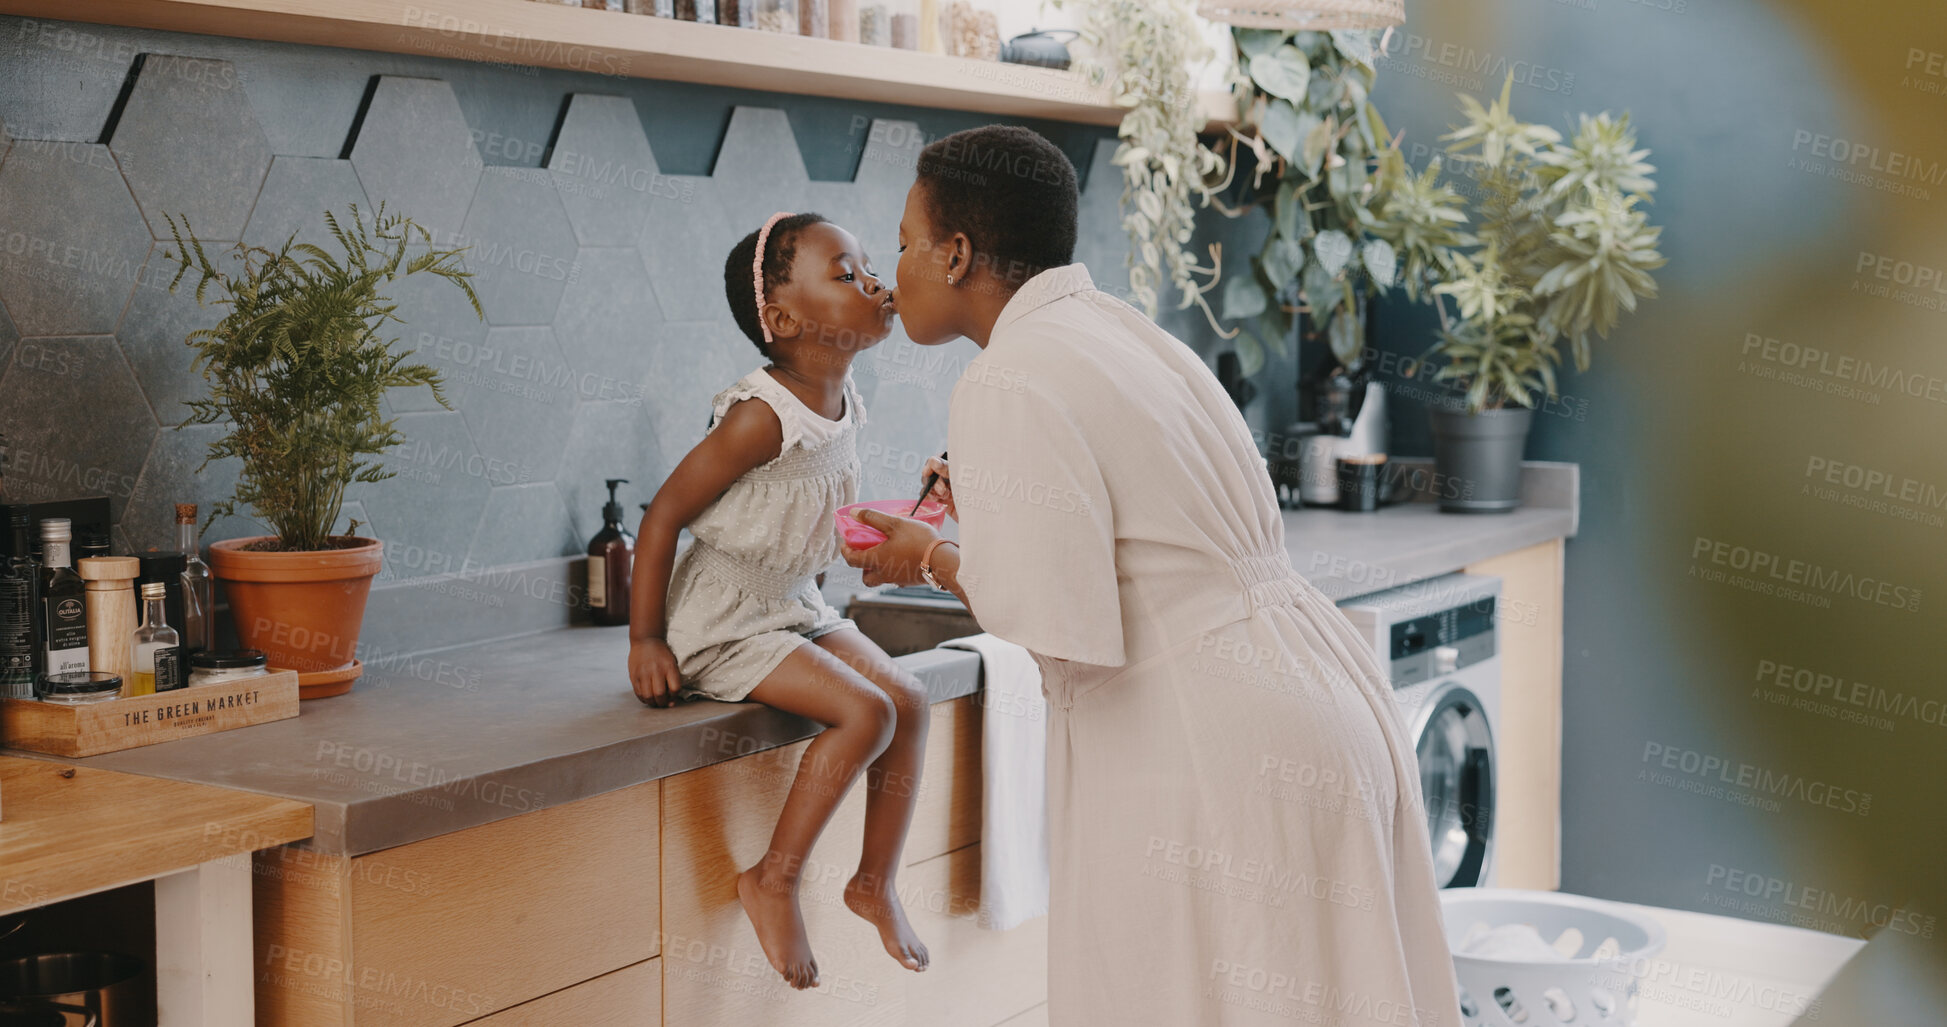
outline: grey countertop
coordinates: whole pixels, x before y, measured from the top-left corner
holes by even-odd
[[[624,628],[571,627],[392,659],[346,696],[304,703],[299,718],[73,761],[107,769],[274,794],[314,804],[316,832],[306,845],[326,852],[359,855],[626,787],[810,737],[817,724],[758,704],[694,702],[670,709],[644,708],[625,685],[627,638]],[[1411,583],[1499,554],[1575,533],[1576,483],[1573,466],[1529,464],[1525,507],[1499,515],[1442,515],[1431,503],[1407,503],[1358,516],[1323,510],[1285,510],[1286,542],[1295,568],[1335,600]],[[933,649],[896,658],[927,685],[936,702],[969,694],[979,688],[979,659],[973,652]]]

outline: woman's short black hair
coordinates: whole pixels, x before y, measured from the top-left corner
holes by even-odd
[[[950,134],[925,146],[917,163],[917,181],[924,183],[929,215],[936,233],[965,232],[980,259],[988,260],[993,274],[1015,287],[1042,270],[1072,263],[1077,233],[1078,186],[1075,168],[1061,150],[1039,134],[1019,126],[991,125]]]
[[[726,260],[724,274],[727,299],[737,325],[765,355],[769,356],[759,317],[752,272],[758,230],[753,230],[734,246]],[[772,296],[775,289],[789,282],[798,237],[805,228],[829,220],[820,214],[807,212],[780,219],[767,236],[763,268],[766,296]]]

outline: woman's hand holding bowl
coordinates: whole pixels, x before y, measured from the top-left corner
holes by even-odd
[[[940,534],[934,527],[922,521],[862,508],[853,514],[863,522],[885,534],[887,540],[865,549],[854,548],[840,538],[841,553],[847,564],[863,571],[863,583],[867,586],[886,584],[905,586],[925,583],[918,566],[927,548]]]

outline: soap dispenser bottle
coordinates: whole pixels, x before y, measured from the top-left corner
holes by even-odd
[[[604,526],[588,545],[588,603],[597,623],[608,625],[627,625],[630,619],[630,600],[634,537],[622,525],[624,510],[616,495],[617,487],[628,479],[606,479],[609,498],[603,509]]]

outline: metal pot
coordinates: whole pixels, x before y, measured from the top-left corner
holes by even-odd
[[[0,1001],[0,1027],[100,1027],[101,1021],[95,1013],[85,1007],[33,1000],[13,1001]]]
[[[106,952],[42,954],[0,961],[0,1003],[31,1009],[58,1006],[77,1007],[90,1015],[99,1027],[124,1027],[138,1005],[135,991],[146,964],[135,956]],[[24,1015],[46,1017],[37,1010]],[[21,1023],[36,1023],[31,1017]]]
[[[1055,29],[1051,30],[1035,30],[1013,37],[1001,46],[1000,61],[1063,70],[1070,66],[1071,56],[1065,41],[1055,38],[1055,33],[1067,33],[1071,40],[1080,34],[1075,30]]]
[[[1471,413],[1439,404],[1429,409],[1433,439],[1436,478],[1445,483],[1437,486],[1442,511],[1460,513],[1495,513],[1512,511],[1520,506],[1523,452],[1533,410],[1519,406]]]

